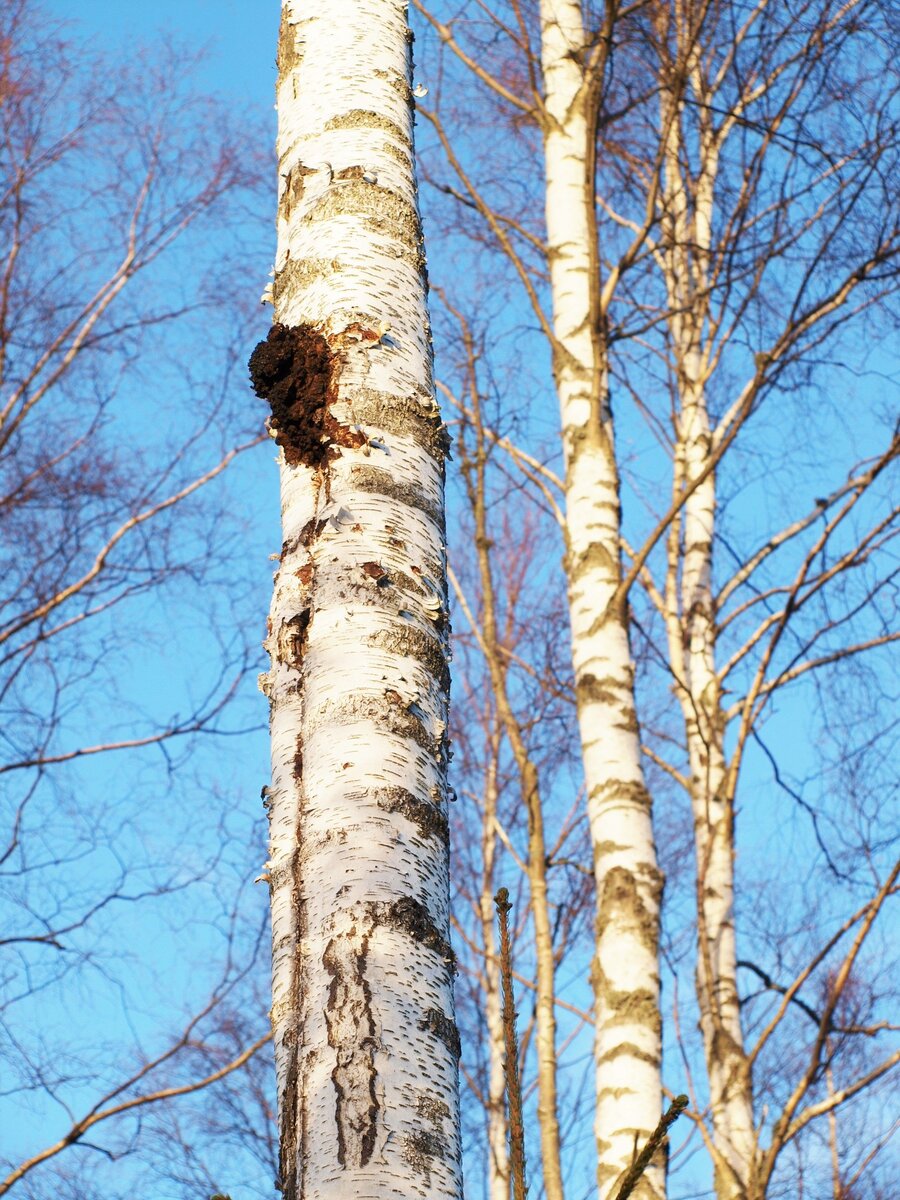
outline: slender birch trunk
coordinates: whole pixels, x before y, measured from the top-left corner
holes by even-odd
[[[500,747],[499,731],[491,730],[489,757],[485,786],[482,837],[482,859],[483,867],[480,907],[481,928],[484,951],[484,976],[485,1018],[489,1056],[487,1108],[489,1168],[488,1193],[490,1200],[509,1200],[510,1182],[502,1010],[499,948],[496,933],[496,912],[494,900],[496,885],[494,868],[498,841],[496,827],[498,788],[497,776]]]
[[[538,1091],[537,1108],[543,1187],[547,1200],[563,1200],[563,1191],[557,1081],[557,1037],[555,1003],[555,965],[552,924],[547,885],[547,853],[543,819],[543,807],[537,768],[529,755],[522,728],[513,709],[508,690],[508,660],[503,656],[499,637],[487,515],[485,472],[487,453],[477,387],[473,389],[471,398],[475,419],[477,444],[473,463],[461,446],[462,467],[475,520],[475,538],[481,586],[481,641],[491,680],[491,685],[500,721],[514,757],[528,824],[528,849],[527,866],[534,940],[536,985],[535,1040]]]
[[[741,1026],[737,986],[734,917],[734,810],[724,747],[725,726],[716,661],[716,617],[712,586],[713,544],[716,507],[716,473],[708,470],[713,445],[705,391],[714,348],[708,335],[710,295],[710,257],[719,147],[707,106],[699,105],[699,169],[688,179],[681,117],[667,119],[677,101],[667,93],[663,76],[664,169],[662,195],[663,247],[658,256],[665,281],[678,403],[675,436],[674,496],[688,493],[669,540],[667,637],[685,728],[695,840],[697,928],[697,994],[709,1086],[715,1160],[716,1189],[719,1200],[749,1200],[757,1148],[753,1116],[752,1082]],[[690,80],[699,99],[704,93],[696,33],[682,15],[676,34],[678,69]]]
[[[670,643],[677,638],[682,662],[680,696],[686,733],[695,837],[697,913],[697,994],[709,1085],[716,1172],[716,1190],[719,1200],[747,1200],[754,1195],[753,1182],[757,1145],[753,1119],[752,1083],[741,1024],[737,987],[734,915],[734,811],[724,747],[724,721],[715,662],[715,617],[711,585],[713,528],[715,512],[715,485],[713,472],[690,495],[684,505],[679,619],[670,630]],[[690,487],[709,460],[710,432],[702,391],[689,389],[682,394],[678,456],[682,466],[682,485]]]
[[[254,385],[271,403],[270,430],[280,447],[283,536],[267,641],[272,667],[260,682],[271,703],[272,785],[268,792],[273,945],[273,1025],[281,1142],[281,1191],[288,1200],[388,1196],[458,1198],[461,1194],[457,1072],[460,1042],[453,1016],[453,955],[448,941],[447,738],[448,649],[443,502],[445,438],[433,392],[423,250],[413,164],[410,36],[404,0],[284,0],[278,59],[278,244],[273,293],[276,324],[250,360]]]
[[[658,959],[659,915],[662,885],[652,832],[650,798],[644,781],[634,695],[634,669],[629,646],[627,602],[621,599],[619,475],[615,458],[601,304],[594,194],[595,81],[583,68],[586,39],[580,5],[572,0],[542,0],[541,13],[548,244],[555,338],[554,373],[561,406],[566,472],[567,524],[567,564],[573,657],[597,892],[596,952],[593,975],[596,1027],[595,1056],[597,1096],[595,1125],[600,1200],[614,1194],[616,1179],[630,1166],[636,1147],[654,1130],[661,1113],[661,1032]],[[633,1193],[637,1197],[662,1197],[666,1186],[662,1156],[648,1170]]]

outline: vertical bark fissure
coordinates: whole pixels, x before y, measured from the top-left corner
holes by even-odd
[[[599,1196],[606,1200],[631,1162],[637,1145],[649,1138],[661,1115],[661,1032],[658,949],[662,878],[658,868],[651,821],[651,807],[642,769],[626,602],[617,598],[621,580],[619,483],[610,406],[605,321],[598,270],[593,169],[598,80],[582,66],[590,58],[580,5],[570,0],[542,0],[541,17],[545,109],[546,211],[554,332],[560,351],[554,356],[554,374],[560,401],[566,469],[567,566],[574,669],[597,891],[596,953],[593,971],[596,1022],[595,1051],[597,1098],[595,1122]],[[647,1200],[665,1195],[665,1172],[662,1152],[641,1179],[635,1194]]]
[[[279,179],[278,245],[273,292],[276,323],[250,360],[254,387],[270,404],[269,430],[280,451],[283,539],[266,640],[272,665],[260,683],[270,702],[273,783],[267,791],[273,938],[273,1026],[281,1139],[280,1187],[287,1200],[343,1200],[347,1196],[392,1194],[458,1200],[461,1190],[457,1075],[460,1043],[453,1017],[453,957],[449,942],[447,771],[448,636],[443,491],[446,435],[434,397],[423,250],[412,156],[411,40],[404,0],[284,0],[278,57]]]

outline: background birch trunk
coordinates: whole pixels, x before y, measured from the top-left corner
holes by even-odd
[[[608,23],[587,20],[584,4],[542,4],[542,62],[535,52],[534,10],[513,3],[454,8],[417,2],[440,42],[436,94],[428,113],[450,171],[429,174],[461,219],[453,228],[506,273],[498,288],[518,282],[554,355],[557,386],[564,409],[570,584],[589,560],[592,541],[628,552],[628,570],[603,563],[580,593],[571,588],[579,710],[589,704],[608,727],[618,669],[632,657],[604,647],[602,671],[580,667],[577,647],[596,647],[610,631],[589,624],[589,598],[619,620],[631,586],[639,581],[655,613],[642,606],[637,626],[648,675],[663,665],[658,692],[641,691],[650,739],[647,759],[686,790],[696,823],[697,890],[688,932],[699,962],[684,1024],[676,1023],[695,1121],[724,1188],[750,1187],[757,1200],[775,1177],[796,1183],[811,1161],[782,1154],[817,1116],[885,1076],[894,1059],[876,1054],[876,1020],[866,1026],[871,1055],[823,1100],[819,1085],[824,1042],[802,1022],[822,1019],[816,988],[833,1001],[842,951],[833,941],[880,907],[886,864],[869,833],[859,829],[860,856],[845,869],[869,899],[838,936],[820,911],[787,934],[773,913],[762,935],[757,904],[738,960],[734,930],[735,810],[745,751],[751,747],[754,782],[769,696],[795,679],[893,639],[876,604],[890,580],[887,557],[868,570],[887,545],[888,509],[880,496],[859,500],[895,454],[895,440],[881,441],[879,404],[851,375],[865,370],[865,338],[840,342],[849,370],[825,419],[816,375],[820,347],[863,310],[877,311],[895,287],[898,225],[889,180],[897,169],[896,78],[882,51],[891,41],[881,3],[805,0],[790,14],[770,0],[739,7],[723,1],[602,6]],[[493,421],[544,500],[552,452],[521,450],[521,396],[530,381],[497,346],[484,378],[509,370],[509,421]],[[796,521],[790,514],[796,494],[818,495],[804,434],[816,435],[825,476],[834,478],[825,437],[846,425],[860,449],[848,478]],[[765,867],[752,852],[770,840],[779,853],[781,812],[765,794],[757,810],[774,824],[748,823],[740,885],[766,896]],[[472,102],[494,108],[510,140],[480,153],[468,134]],[[539,134],[547,151],[547,244],[534,214],[536,194],[528,188]],[[478,312],[495,285],[485,267],[457,286]],[[634,398],[617,415],[618,461],[612,450],[608,371],[618,394]],[[679,905],[675,902],[668,963],[680,983]],[[735,564],[731,580],[715,581],[714,537]],[[666,856],[674,875],[684,858],[679,816]],[[620,486],[631,489],[628,542],[620,535]],[[751,1043],[742,1034],[738,1005],[766,1030]],[[670,477],[669,453],[676,462],[675,494],[663,498],[651,481]],[[667,701],[672,675],[682,707],[675,733]],[[757,539],[779,505],[789,524]],[[774,390],[783,402],[770,402],[747,441],[747,424]],[[792,794],[774,759],[770,790]],[[852,430],[851,406],[862,403],[870,424]],[[585,695],[584,674],[599,681],[606,695]],[[751,1070],[760,1093],[756,1122],[751,1116]],[[757,481],[747,464],[764,455],[766,475]],[[695,1047],[689,1027],[702,1011],[703,1035]],[[547,277],[554,307],[551,320],[542,309]],[[593,134],[602,160],[594,194]],[[468,72],[473,90],[460,102],[460,76]],[[842,640],[843,626],[859,619],[858,637]],[[805,760],[806,748],[794,743],[785,761]],[[603,215],[603,244],[596,239],[595,202]],[[670,528],[671,571],[660,552]],[[815,824],[824,863],[833,868],[829,850]],[[873,879],[862,882],[860,862],[872,863]],[[793,911],[806,910],[797,880]],[[589,786],[598,772],[585,755]]]
[[[603,71],[604,35],[589,46],[579,4],[568,0],[542,0],[541,12],[547,241],[553,312],[553,372],[560,403],[566,478],[566,556],[574,674],[596,882],[596,949],[594,965],[597,1175],[600,1199],[614,1194],[616,1181],[659,1121],[661,1101],[661,1034],[658,953],[662,877],[657,867],[649,796],[644,779],[634,693],[634,669],[629,645],[627,597],[622,594],[620,485],[614,447],[594,196],[596,122]],[[633,1194],[647,1198],[664,1195],[665,1175],[661,1158],[647,1170]]]
[[[711,1153],[718,1200],[762,1200],[789,1130],[803,1128],[793,1114],[821,1070],[822,1037],[810,1047],[815,1065],[801,1069],[767,1146],[754,1113],[752,1066],[785,1013],[784,1008],[753,1046],[742,1029],[738,968],[760,969],[737,953],[735,926],[736,801],[747,744],[759,734],[766,698],[802,674],[896,637],[888,632],[820,658],[793,655],[788,671],[774,670],[777,646],[788,626],[799,629],[798,609],[878,545],[886,517],[876,511],[873,525],[850,534],[851,550],[832,549],[848,531],[845,518],[897,453],[897,432],[833,495],[817,502],[821,513],[846,500],[846,507],[823,517],[823,528],[801,554],[799,570],[774,581],[761,575],[775,553],[804,535],[815,519],[803,516],[772,536],[721,588],[713,580],[719,493],[727,452],[788,365],[833,336],[844,306],[868,303],[856,293],[876,262],[887,266],[898,249],[895,233],[859,231],[851,260],[836,255],[826,279],[817,280],[814,270],[770,279],[766,273],[802,239],[815,235],[814,267],[830,263],[834,234],[847,223],[871,178],[866,162],[892,156],[892,136],[883,125],[867,145],[861,129],[845,145],[840,169],[811,167],[806,192],[777,154],[779,140],[802,140],[831,165],[836,154],[808,106],[827,103],[829,91],[815,91],[826,43],[832,60],[826,76],[840,101],[841,49],[866,27],[859,21],[874,11],[864,3],[816,7],[814,23],[793,43],[785,43],[769,20],[777,12],[767,0],[759,0],[735,34],[726,5],[660,5],[655,26],[661,100],[659,126],[663,157],[659,234],[652,251],[664,287],[668,370],[674,397],[672,425],[673,487],[665,586],[654,599],[665,622],[669,664],[682,711],[687,770],[684,781],[693,812],[696,871],[696,993],[709,1091]],[[736,369],[744,387],[725,384],[732,402],[721,404],[722,378],[740,358],[739,336],[759,345],[760,333],[748,318],[759,306],[779,315],[760,350]],[[735,621],[784,595],[750,635],[733,645]],[[839,602],[823,610],[824,627],[793,635],[810,649],[829,627],[843,625]],[[730,704],[725,696],[738,671],[747,672],[744,695]],[[749,113],[759,130],[756,141],[738,146]],[[738,65],[746,47],[753,68],[748,76]],[[719,417],[711,417],[711,396],[718,396]],[[761,43],[748,52],[759,27]]]
[[[509,658],[504,656],[498,626],[487,509],[486,470],[488,451],[476,373],[476,354],[467,322],[460,320],[467,364],[474,447],[467,444],[468,428],[464,425],[458,440],[459,463],[473,517],[481,604],[478,637],[488,671],[499,723],[511,750],[518,778],[517,782],[527,821],[527,856],[525,862],[531,902],[536,986],[535,1041],[538,1098],[537,1113],[544,1190],[548,1200],[564,1200],[560,1144],[557,1078],[557,1037],[555,1003],[555,970],[553,932],[547,884],[547,853],[543,808],[538,768],[529,754],[523,731],[511,704],[508,682]]]
[[[270,430],[281,448],[283,543],[270,616],[270,670],[261,683],[271,701],[272,785],[268,792],[273,935],[273,1022],[281,1136],[281,1190],[286,1197],[460,1196],[457,1069],[460,1042],[453,1015],[447,857],[447,625],[443,499],[446,434],[434,399],[423,248],[413,168],[410,34],[403,0],[285,0],[278,55],[279,177],[278,249],[274,281],[275,326],[250,360],[255,386],[272,404]]]
[[[499,752],[499,733],[492,736],[484,792],[484,807],[482,831],[482,852],[483,872],[479,908],[484,955],[484,1004],[488,1058],[487,1114],[489,1165],[488,1193],[490,1200],[509,1200],[510,1183],[505,1073],[503,1052],[504,1036],[502,1017],[501,985],[494,896],[496,891],[495,862],[497,855],[497,775]]]
[[[665,144],[661,212],[661,246],[658,256],[666,288],[667,320],[678,403],[674,443],[673,501],[686,496],[670,535],[666,593],[672,606],[666,624],[677,693],[683,714],[695,839],[697,932],[696,989],[709,1085],[718,1200],[736,1200],[749,1194],[756,1149],[751,1078],[740,1021],[734,921],[734,809],[727,788],[724,730],[715,660],[716,630],[712,579],[717,473],[709,469],[712,440],[705,390],[713,348],[706,336],[710,313],[710,245],[719,154],[709,111],[701,107],[698,112],[698,168],[692,177],[686,166],[689,154],[673,79],[679,75],[691,81],[695,95],[704,94],[698,62],[700,47],[689,13],[676,9],[672,16],[675,52],[662,73],[661,123]]]

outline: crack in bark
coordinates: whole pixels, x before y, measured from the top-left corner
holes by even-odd
[[[299,1048],[296,1030],[290,1029],[284,1035],[282,1045],[288,1048],[288,1061],[280,1108],[280,1134],[279,1177],[275,1184],[285,1200],[297,1200],[298,1194],[295,1168],[301,1160],[302,1146],[298,1146],[298,1136],[297,1119],[300,1108],[299,1099]]]
[[[377,1073],[374,1062],[377,1040],[369,985],[365,975],[368,950],[368,933],[360,933],[355,923],[349,933],[330,939],[323,955],[323,966],[332,978],[325,1013],[329,1044],[335,1051],[336,1063],[331,1075],[336,1095],[335,1112],[339,1164],[344,1168],[359,1169],[370,1161],[375,1146],[379,1107],[376,1086]]]
[[[305,1003],[301,980],[301,957],[298,951],[308,935],[308,922],[302,882],[302,858],[300,833],[303,817],[304,799],[300,777],[302,770],[302,742],[298,735],[295,752],[294,772],[297,783],[296,848],[291,858],[290,871],[292,882],[291,898],[295,914],[294,948],[287,1002],[290,1012],[296,1014],[295,1023],[287,1028],[283,1034],[282,1045],[288,1051],[284,1085],[279,1100],[280,1129],[279,1146],[279,1176],[276,1185],[285,1200],[300,1200],[302,1193],[300,1178],[306,1158],[307,1130],[307,1105],[305,1101],[305,1080],[300,1073],[300,1056],[305,1020]]]

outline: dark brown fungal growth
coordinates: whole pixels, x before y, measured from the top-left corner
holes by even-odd
[[[249,359],[250,378],[255,393],[270,404],[275,441],[283,449],[286,463],[294,466],[302,464],[314,468],[325,465],[333,439],[326,405],[334,398],[332,388],[335,372],[335,358],[324,336],[313,327],[304,325],[293,328],[274,322],[265,340],[256,346]]]

